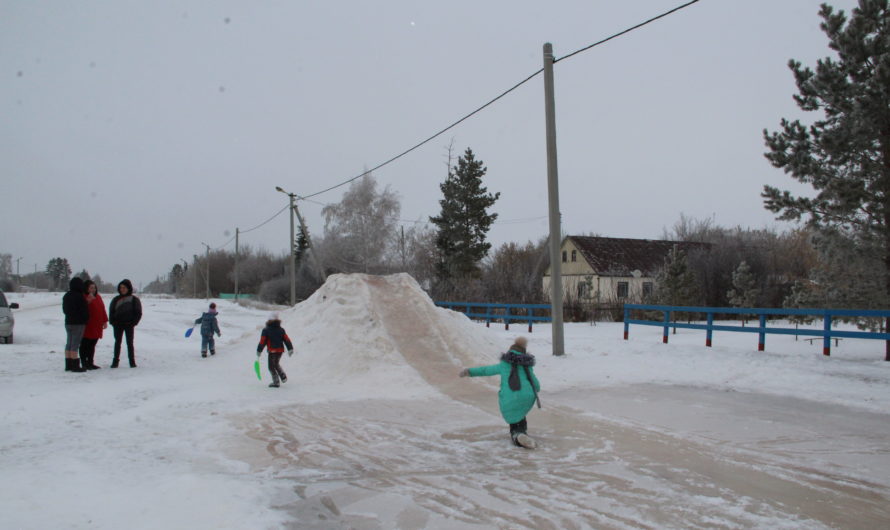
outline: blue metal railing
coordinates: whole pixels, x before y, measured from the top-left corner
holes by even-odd
[[[706,330],[706,346],[712,346],[713,331],[758,333],[758,351],[764,351],[766,334],[795,335],[818,337],[823,338],[823,355],[830,356],[830,339],[835,338],[851,338],[885,340],[889,344],[884,359],[890,362],[890,333],[836,330],[832,328],[833,318],[890,318],[890,310],[809,309],[757,308],[696,307],[626,304],[624,308],[624,340],[629,338],[630,324],[663,327],[663,343],[668,343],[669,328]],[[803,329],[772,327],[767,327],[767,316],[796,316],[821,317],[823,321],[823,329]],[[716,314],[752,315],[757,317],[758,325],[749,327],[733,325],[714,324],[714,318]],[[706,315],[706,324],[671,322],[671,313],[693,313]],[[662,320],[658,321],[635,319],[631,318],[633,311],[657,311],[663,314]]]
[[[468,317],[472,319],[480,319],[485,321],[487,328],[492,321],[502,321],[505,325],[505,329],[509,329],[510,322],[527,322],[530,334],[534,322],[551,322],[551,316],[536,316],[534,311],[550,311],[551,306],[547,304],[511,304],[489,303],[455,302],[448,302],[436,301],[435,305],[464,313]],[[477,310],[485,310],[484,313]]]

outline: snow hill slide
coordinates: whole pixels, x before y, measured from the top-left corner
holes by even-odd
[[[293,481],[296,498],[278,504],[306,528],[519,528],[760,527],[814,528],[844,526],[844,514],[857,513],[865,526],[878,527],[890,515],[870,485],[843,481],[814,467],[776,469],[756,452],[736,452],[596,415],[596,404],[584,388],[548,394],[548,381],[572,364],[554,363],[549,374],[540,370],[544,408],[529,415],[530,433],[542,443],[536,452],[512,448],[498,409],[494,378],[459,379],[457,374],[462,367],[494,363],[510,343],[493,340],[498,335],[458,313],[437,307],[410,276],[334,275],[310,299],[281,314],[282,324],[296,341],[297,355],[288,363],[294,386],[302,379],[321,381],[342,394],[330,399],[304,396],[245,421],[245,433],[258,443],[249,461],[255,466],[265,463],[271,476]]]

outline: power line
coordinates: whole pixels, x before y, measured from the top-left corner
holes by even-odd
[[[479,107],[434,134],[402,152],[366,171],[362,173],[344,181],[323,190],[306,195],[302,198],[310,198],[333,190],[356,180],[367,174],[377,170],[399,159],[438,137],[486,108],[532,79],[544,70],[541,68]]]
[[[398,154],[368,170],[325,189],[300,197],[306,199],[326,193],[350,183],[399,159],[435,139],[493,104],[532,79],[544,70],[541,68],[469,113],[427,138]],[[670,15],[700,1],[701,0],[693,0],[663,13],[568,54],[553,61],[558,62],[594,48],[612,40],[618,38],[653,22]]]
[[[267,224],[277,217],[289,208],[289,205],[285,205],[282,209],[266,220],[258,225],[246,230],[241,230],[239,234],[243,234],[251,232],[260,228]]]
[[[692,0],[654,17],[621,31],[601,40],[579,49],[564,56],[554,60],[554,63],[564,60],[588,50],[601,45],[607,42],[622,36],[651,23],[674,13],[692,5],[701,0]]]

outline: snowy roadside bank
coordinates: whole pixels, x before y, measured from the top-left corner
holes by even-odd
[[[370,311],[369,298],[361,285],[344,281],[343,287],[283,316],[298,353],[282,363],[290,379],[280,390],[270,389],[251,372],[257,337],[269,312],[218,300],[222,333],[216,357],[201,359],[198,338],[184,339],[183,332],[206,306],[205,301],[145,298],[146,316],[135,335],[139,368],[109,369],[111,342],[106,335],[96,353],[103,369],[82,375],[63,372],[61,349],[64,338],[58,295],[36,293],[13,296],[23,307],[16,314],[16,345],[0,345],[0,463],[5,479],[0,485],[0,528],[275,528],[311,515],[317,528],[335,527],[354,515],[367,528],[404,517],[436,528],[468,520],[467,528],[502,520],[503,512],[469,516],[465,509],[489,478],[472,465],[484,465],[492,451],[503,451],[503,424],[492,411],[458,402],[444,394],[462,362],[495,362],[499,351],[524,330],[487,329],[448,312],[429,313],[439,330],[392,324],[393,316]],[[543,388],[544,411],[533,411],[532,426],[540,428],[546,447],[528,458],[539,480],[553,480],[551,471],[558,471],[554,492],[573,495],[581,522],[597,515],[583,509],[597,495],[600,512],[650,525],[664,498],[672,505],[692,504],[721,521],[774,523],[786,515],[764,508],[753,511],[728,496],[712,503],[666,482],[653,486],[644,511],[632,506],[642,501],[614,488],[624,480],[640,480],[634,453],[623,453],[599,430],[573,431],[572,409],[601,422],[627,426],[632,438],[667,434],[686,443],[733,447],[747,459],[777,443],[774,433],[789,435],[770,466],[798,465],[792,446],[809,448],[798,457],[815,463],[816,469],[868,477],[875,472],[861,469],[889,450],[883,439],[870,440],[869,426],[886,415],[883,405],[890,397],[890,364],[881,360],[874,341],[843,341],[828,359],[807,342],[772,336],[765,352],[757,352],[749,334],[717,334],[715,348],[704,348],[702,333],[681,331],[663,346],[658,328],[632,328],[631,341],[622,341],[621,324],[567,325],[567,357],[549,356],[550,328],[538,325],[529,336]],[[458,350],[477,346],[480,351],[446,352],[420,375],[421,357],[405,348],[453,330],[466,330],[466,337],[441,337]],[[447,486],[456,465],[481,475],[453,491],[457,504],[432,509],[438,491]],[[721,391],[745,392],[751,397],[735,409]],[[528,474],[503,455],[495,459],[506,473]],[[576,487],[581,476],[601,482],[595,494]],[[404,307],[414,315],[426,310],[410,296]],[[483,390],[483,406],[495,405],[495,389]],[[796,423],[777,429],[777,420],[795,413]],[[818,412],[822,403],[832,407],[827,421]],[[352,493],[368,500],[349,505]],[[785,396],[805,401],[795,404],[782,403]],[[843,416],[862,419],[857,424],[840,421]],[[739,427],[748,414],[750,432]],[[410,341],[392,341],[396,332]],[[554,515],[540,507],[541,518]]]

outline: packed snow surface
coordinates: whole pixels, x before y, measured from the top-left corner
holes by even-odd
[[[269,312],[216,299],[223,334],[214,357],[200,358],[198,334],[187,340],[182,335],[206,307],[207,301],[144,297],[145,316],[136,333],[138,368],[108,369],[111,353],[110,329],[96,351],[102,369],[79,375],[63,372],[61,293],[9,294],[22,308],[16,311],[16,344],[0,345],[0,528],[780,528],[887,527],[890,501],[890,364],[883,361],[882,342],[845,339],[825,358],[819,345],[783,336],[768,336],[767,351],[758,353],[751,334],[716,333],[713,348],[704,348],[704,333],[681,330],[664,346],[659,328],[632,327],[629,341],[622,340],[622,324],[566,325],[567,357],[550,356],[550,326],[536,326],[530,336],[545,408],[529,413],[530,434],[541,443],[536,452],[513,448],[497,410],[496,381],[456,377],[462,367],[493,363],[523,329],[488,328],[439,307],[407,276],[334,275],[312,298],[279,313],[298,353],[281,361],[290,379],[279,389],[269,389],[265,365],[261,382],[253,373],[256,344]]]

